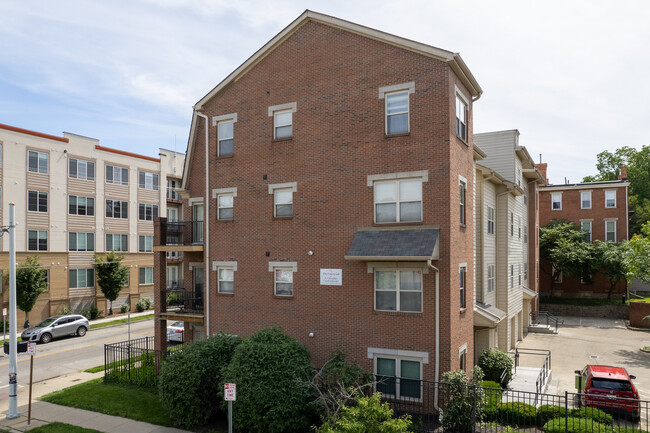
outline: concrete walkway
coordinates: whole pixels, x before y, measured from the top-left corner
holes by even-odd
[[[18,410],[20,417],[13,419],[7,419],[6,414],[8,410],[7,399],[0,406],[0,429],[7,429],[11,432],[23,432],[33,428],[55,422],[61,422],[108,433],[182,433],[187,431],[173,428],[155,425],[120,417],[102,414],[95,412],[58,405],[36,400],[37,398],[55,391],[63,389],[97,378],[103,377],[103,372],[94,373],[78,372],[38,382],[33,384],[32,393],[32,402],[31,423],[27,425],[29,395],[27,387],[21,387],[18,394]],[[127,317],[122,315],[91,321],[91,324],[111,321]],[[152,313],[148,311],[141,313],[132,313],[131,318]]]

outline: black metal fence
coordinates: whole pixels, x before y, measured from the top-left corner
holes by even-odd
[[[403,378],[381,376],[377,378],[376,391],[382,392],[384,400],[390,403],[396,415],[411,414],[413,421],[413,430],[423,432],[443,432],[442,421],[446,410],[456,418],[466,416],[466,424],[457,431],[494,433],[503,431],[562,433],[568,432],[645,433],[649,430],[650,401],[605,397],[595,398],[576,393],[566,393],[558,395],[470,386],[463,387],[459,395],[458,388],[448,383],[423,381]],[[457,410],[459,398],[464,399],[465,405],[460,416]]]
[[[161,245],[203,245],[203,231],[204,221],[176,221],[174,222],[167,222],[161,223]]]
[[[105,365],[105,374],[104,379],[106,383],[126,383],[146,387],[156,387],[159,370],[161,364],[167,356],[176,351],[182,350],[182,346],[175,346],[169,350],[165,351],[155,350],[153,337],[142,338],[118,342],[104,345]]]
[[[175,309],[180,313],[201,313],[204,309],[202,293],[193,291],[189,291],[182,288],[173,288],[162,291],[163,299],[166,299],[166,304],[169,309]]]

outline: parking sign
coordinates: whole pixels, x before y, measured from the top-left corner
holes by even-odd
[[[227,401],[235,401],[236,399],[236,384],[232,383],[225,383],[224,386],[224,400]]]
[[[28,355],[33,356],[35,355],[36,351],[36,343],[34,342],[29,342],[28,345]]]

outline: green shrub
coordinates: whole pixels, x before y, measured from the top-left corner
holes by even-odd
[[[224,367],[230,363],[236,347],[241,343],[241,338],[220,333],[203,340],[197,340],[185,346],[182,351],[176,352],[165,360],[160,369],[159,382],[159,395],[163,405],[176,425],[185,428],[189,428],[206,424],[219,408],[222,399],[220,392],[223,383],[221,374]]]
[[[140,298],[136,305],[136,311],[138,312],[142,312],[150,309],[152,304],[151,299],[147,297],[142,297],[144,298]]]
[[[309,352],[301,343],[285,334],[281,328],[272,328],[258,331],[241,343],[236,349],[231,362],[223,374],[223,382],[237,383],[237,396],[236,409],[233,414],[233,422],[240,430],[252,432],[267,432],[271,433],[295,431],[304,431],[309,425],[315,409],[309,383],[314,370],[309,358]]]
[[[541,429],[546,433],[613,433],[612,427],[604,424],[597,423],[593,419],[570,417],[566,418],[562,417],[553,419],[544,425]]]
[[[614,428],[614,433],[650,433],[648,431],[637,428],[633,426],[617,426],[615,427]]]
[[[83,316],[87,319],[89,319],[90,318],[90,314],[89,310],[81,310],[79,314]]]
[[[376,393],[369,397],[356,396],[356,404],[349,406],[344,406],[341,410],[340,416],[335,420],[327,420],[318,428],[314,428],[315,433],[354,433],[365,432],[388,433],[407,433],[411,424],[410,415],[404,415],[398,418],[393,418],[393,411],[388,403],[381,403],[381,397],[380,393]]]
[[[504,404],[493,407],[486,411],[486,419],[490,421],[494,421],[504,425],[515,426],[530,426],[535,425],[537,414],[534,406],[521,402],[509,402]]]
[[[569,416],[579,418],[586,418],[591,419],[599,423],[608,425],[612,425],[613,421],[612,416],[599,409],[585,406],[585,407],[578,408],[571,410]]]
[[[484,372],[485,378],[486,380],[500,383],[503,388],[506,388],[512,377],[513,360],[507,353],[496,349],[487,349],[481,353],[478,364]],[[500,379],[505,369],[506,374],[502,382]]]
[[[449,388],[449,400],[442,416],[442,425],[444,431],[451,431],[459,433],[469,432],[473,431],[474,425],[474,420],[481,421],[484,415],[484,398],[482,394],[483,389],[475,385],[482,383],[483,375],[480,367],[476,367],[471,371],[472,377],[470,379],[463,370],[450,371],[443,374],[443,382],[447,383]],[[476,401],[476,407],[473,406]]]
[[[486,411],[490,408],[496,407],[501,401],[502,389],[500,384],[496,382],[492,381],[483,381],[480,385],[484,388],[486,407]]]
[[[73,313],[73,312],[69,306],[65,305],[61,307],[59,315],[68,315]]]
[[[89,317],[87,317],[91,320],[94,320],[100,317],[100,310],[94,305],[90,307],[89,312]]]
[[[543,405],[538,408],[537,413],[537,420],[536,424],[539,426],[543,426],[549,421],[555,418],[562,417],[566,417],[566,409],[563,407],[552,405]]]
[[[121,313],[127,313],[130,309],[130,308],[129,304],[125,303],[121,305],[120,310]]]

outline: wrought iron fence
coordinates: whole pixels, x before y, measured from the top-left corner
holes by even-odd
[[[649,429],[650,401],[607,397],[597,399],[582,394],[566,392],[562,395],[557,395],[473,386],[463,387],[459,394],[458,388],[449,383],[424,381],[395,377],[377,376],[376,391],[381,391],[384,400],[390,403],[396,415],[411,414],[414,431],[427,432],[443,432],[442,421],[446,410],[453,412],[455,417],[459,416],[451,407],[462,397],[466,404],[461,416],[466,416],[465,428],[458,431],[494,433],[508,431],[538,433],[542,430],[548,432],[566,432],[571,431],[613,433],[646,433]]]
[[[180,245],[203,245],[203,221],[177,221],[171,222],[167,222],[161,223],[161,245],[167,246]]]
[[[174,309],[181,313],[201,313],[204,309],[202,293],[194,291],[187,291],[182,288],[176,289],[173,288],[163,291],[163,298],[166,299],[166,304],[168,309]]]
[[[182,350],[182,345],[176,346],[166,351],[155,350],[153,337],[142,338],[118,342],[104,345],[105,367],[105,374],[104,379],[106,383],[126,383],[146,387],[156,387],[159,370],[161,364],[167,356],[176,351]]]

